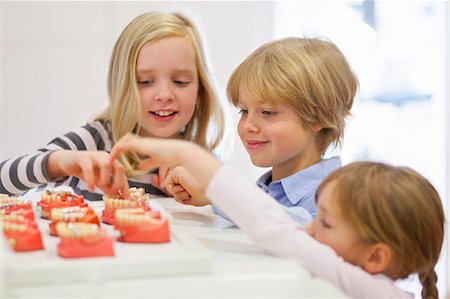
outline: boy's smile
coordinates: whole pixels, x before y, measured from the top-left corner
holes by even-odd
[[[279,180],[320,161],[320,154],[316,144],[312,130],[305,128],[300,118],[293,108],[283,103],[271,105],[253,97],[254,96],[241,87],[240,92],[238,106],[241,110],[241,117],[238,124],[238,132],[242,142],[250,156],[254,165],[261,167],[273,167],[272,176],[272,180]]]
[[[248,151],[249,150],[257,150],[262,148],[270,142],[268,141],[262,141],[252,140],[248,140],[246,141],[247,145],[246,147]]]

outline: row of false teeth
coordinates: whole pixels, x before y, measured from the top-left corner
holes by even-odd
[[[138,225],[148,223],[152,221],[153,220],[152,216],[148,213],[145,212],[144,209],[140,208],[135,208],[133,209],[120,209],[115,211],[116,223],[119,225],[124,225],[128,226],[133,225]]]
[[[6,207],[13,206],[25,203],[25,201],[15,197],[11,197],[6,194],[0,194],[0,208],[4,208]]]
[[[2,223],[3,229],[5,231],[12,231],[23,232],[27,229],[27,225],[25,224],[18,223],[6,221],[3,221],[3,225]]]
[[[99,229],[98,225],[90,223],[74,222],[58,222],[56,225],[57,232],[60,237],[71,238],[83,238],[87,237],[96,236],[99,234]]]
[[[80,219],[84,217],[84,216],[88,210],[88,208],[82,208],[78,206],[73,206],[75,207],[59,208],[53,208],[51,211],[51,219],[57,221],[75,221]]]
[[[6,209],[0,209],[0,218],[1,220],[2,216],[4,216],[9,215],[7,216],[14,215],[19,215],[21,216],[24,211],[23,209],[19,209],[11,212],[7,214],[7,213]]]
[[[129,187],[130,199],[132,201],[143,200],[147,200],[148,198],[148,194],[146,193],[144,188],[140,188],[132,187],[130,189]],[[114,199],[122,199],[122,195],[120,194],[116,194],[118,195],[105,195],[104,194],[103,199],[107,198]]]
[[[42,192],[41,199],[48,202],[53,201],[61,201],[63,197],[64,197],[71,194],[67,191],[60,191],[46,190]]]
[[[5,214],[0,211],[0,220],[13,220],[13,221],[17,220],[22,221],[26,219],[21,214],[17,213]]]
[[[103,197],[105,208],[124,209],[134,208],[138,206],[138,202],[130,200],[117,199],[111,198]]]

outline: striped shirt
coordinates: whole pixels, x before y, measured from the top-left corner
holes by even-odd
[[[67,177],[58,181],[53,181],[48,177],[46,165],[49,155],[53,152],[58,150],[89,151],[103,151],[110,152],[112,145],[111,130],[108,122],[94,121],[87,124],[60,137],[55,138],[45,147],[40,149],[33,153],[19,157],[6,160],[0,163],[0,193],[11,195],[20,195],[32,189],[42,190],[47,188],[51,189],[60,186],[68,186],[72,188],[74,193],[82,195],[89,200],[102,200],[103,191],[97,187],[93,192],[88,191],[85,182],[74,176]],[[128,182],[131,187],[141,187],[145,189],[147,193],[164,196],[165,194],[150,184],[153,173],[150,172],[145,174],[133,177],[128,177]]]

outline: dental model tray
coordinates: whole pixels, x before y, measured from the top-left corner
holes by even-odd
[[[69,259],[59,256],[57,252],[57,246],[60,240],[56,237],[49,234],[49,220],[36,218],[37,222],[42,234],[45,250],[29,252],[14,252],[8,247],[4,238],[0,238],[1,261],[2,273],[6,282],[12,285],[24,285],[50,283],[60,284],[76,281],[95,281],[99,279],[106,281],[110,279],[124,279],[140,277],[175,275],[180,274],[190,274],[210,272],[212,268],[211,253],[196,239],[187,235],[179,234],[174,226],[170,228],[170,242],[162,243],[131,243],[116,241],[120,234],[112,225],[101,224],[102,228],[106,230],[108,235],[114,238],[114,248],[115,256],[101,257],[92,257],[76,259]],[[170,215],[154,200],[150,200],[153,209],[161,211],[162,216],[170,219]],[[99,214],[103,208],[103,202],[90,202],[89,204]]]

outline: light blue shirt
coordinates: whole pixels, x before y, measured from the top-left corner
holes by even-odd
[[[326,176],[342,166],[340,157],[336,156],[328,159],[323,159],[319,162],[309,167],[282,179],[277,181],[272,181],[272,171],[269,171],[261,176],[256,183],[259,187],[281,204],[292,218],[301,224],[305,224],[309,222],[316,216],[317,212],[315,200],[316,191],[319,185]],[[212,206],[214,213],[226,219],[230,220],[223,212],[214,205]]]

